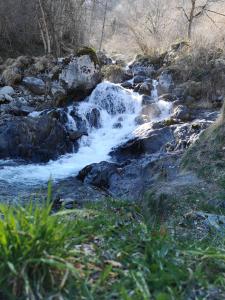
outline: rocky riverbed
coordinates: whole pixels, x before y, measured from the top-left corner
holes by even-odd
[[[63,201],[70,208],[74,203],[81,203],[88,200],[93,201],[110,196],[130,200],[141,200],[146,192],[163,182],[179,182],[186,185],[193,177],[181,175],[180,161],[184,152],[198,139],[200,134],[217,119],[222,102],[222,96],[218,91],[211,102],[204,101],[203,86],[197,81],[181,82],[176,70],[174,60],[186,45],[181,43],[171,49],[157,60],[139,57],[129,64],[119,61],[114,61],[102,53],[87,52],[57,60],[50,57],[35,58],[29,57],[20,57],[16,59],[8,59],[1,67],[0,86],[0,187],[1,193],[0,200],[9,202],[29,200],[31,194],[35,199],[46,194],[47,181],[51,178],[53,182],[55,203],[60,206]],[[105,81],[111,78],[114,82]],[[107,74],[104,69],[111,70]],[[111,76],[115,69],[116,75]],[[118,78],[118,65],[120,70]],[[106,77],[110,73],[110,78]]]

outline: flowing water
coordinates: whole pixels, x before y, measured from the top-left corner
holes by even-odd
[[[67,109],[67,129],[73,130],[77,130],[77,125],[73,117],[73,113],[74,109],[78,110],[78,114],[86,125],[88,135],[82,137],[79,143],[79,151],[61,156],[58,160],[49,162],[44,164],[32,164],[22,163],[18,161],[4,160],[0,160],[0,186],[20,184],[28,186],[34,186],[38,184],[45,183],[51,178],[57,181],[75,175],[84,167],[92,163],[97,163],[106,160],[110,160],[109,154],[111,149],[125,142],[132,137],[133,132],[138,127],[135,120],[140,114],[142,106],[142,97],[138,94],[125,89],[118,85],[107,82],[100,83],[89,97],[85,101],[80,103],[78,107],[70,106]],[[158,101],[157,88],[157,82],[154,80],[154,89],[152,93],[153,98],[161,110],[161,114],[160,118],[164,118],[168,116],[171,105],[163,101]],[[98,122],[97,126],[93,126],[87,118],[94,110],[98,113]],[[41,113],[35,112],[30,115],[37,118]]]

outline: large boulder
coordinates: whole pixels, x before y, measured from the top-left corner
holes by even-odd
[[[46,162],[52,159],[56,159],[60,155],[71,152],[73,148],[73,144],[70,140],[64,126],[57,120],[50,116],[46,115],[38,118],[26,117],[11,117],[0,119],[0,159],[11,158],[19,158],[34,162]]]
[[[150,155],[138,160],[131,160],[121,164],[116,163],[104,162],[90,165],[80,171],[78,178],[86,184],[90,184],[107,192],[111,196],[118,199],[123,199],[131,201],[134,200],[141,200],[146,191],[150,189],[152,185],[159,181],[163,177],[169,179],[173,178],[176,171],[174,167],[178,160],[178,156],[171,154],[165,154],[163,155],[157,155],[154,157]]]
[[[76,97],[88,95],[96,86],[101,80],[101,75],[100,68],[98,62],[93,59],[90,55],[84,55],[80,56],[76,56],[71,59],[68,64],[64,66],[61,73],[59,77],[62,83],[68,92]]]
[[[172,116],[172,118],[173,118],[183,121],[190,121],[191,119],[191,112],[186,106],[182,105],[177,105],[179,106],[175,107],[174,112]]]
[[[119,161],[122,161],[128,159],[134,158],[138,158],[145,154],[151,154],[161,152],[167,143],[171,143],[174,139],[173,133],[171,127],[166,127],[158,129],[153,129],[151,124],[148,123],[138,127],[138,129],[134,132],[135,137],[124,144],[115,149],[111,152],[111,156]]]
[[[116,173],[119,173],[120,166],[119,164],[111,163],[103,161],[103,162],[90,165],[81,170],[78,175],[77,178],[84,182],[84,183],[91,184],[102,189],[108,189],[110,186],[110,180],[112,176]]]

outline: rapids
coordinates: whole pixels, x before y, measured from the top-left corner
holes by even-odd
[[[78,105],[78,112],[79,116],[85,123],[88,131],[88,135],[81,138],[79,144],[79,148],[77,152],[67,154],[60,157],[55,161],[50,161],[45,164],[31,164],[18,161],[4,160],[0,160],[0,183],[18,184],[19,183],[31,186],[46,182],[50,179],[57,181],[75,175],[84,167],[90,164],[110,160],[109,154],[112,149],[132,138],[133,133],[138,126],[134,120],[140,115],[142,104],[142,97],[138,94],[123,88],[120,85],[104,82],[99,84],[89,97]],[[158,101],[157,88],[157,82],[154,80],[154,89],[151,95],[161,112],[159,119],[163,119],[169,116],[171,108],[171,104],[164,101]],[[70,130],[76,130],[77,125],[73,117],[73,110],[76,108],[72,105],[67,108],[67,122],[66,127]],[[90,122],[87,117],[94,108],[98,113],[98,126],[93,126]],[[29,116],[38,118],[41,113],[35,112]]]

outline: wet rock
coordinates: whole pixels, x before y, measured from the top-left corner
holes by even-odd
[[[146,76],[139,75],[135,75],[137,76],[134,76],[133,81],[134,85],[135,84],[143,83],[146,79]]]
[[[151,104],[156,102],[155,101],[152,97],[147,95],[143,95],[142,100],[142,104],[145,105]]]
[[[32,107],[28,105],[25,103],[20,102],[16,100],[12,100],[7,104],[1,105],[0,108],[0,115],[4,115],[3,116],[7,114],[15,116],[26,116],[30,114],[30,113],[34,111],[34,107]]]
[[[148,95],[146,96],[150,95],[153,88],[152,84],[147,82],[143,82],[145,83],[141,84],[138,90],[138,93],[142,95]]]
[[[145,124],[139,127],[134,133],[135,137],[124,144],[113,150],[110,154],[112,157],[118,161],[123,161],[127,159],[136,158],[140,157],[144,154],[151,154],[163,151],[163,147],[168,143],[174,141],[174,137],[171,128],[167,127],[153,130],[151,124]]]
[[[97,129],[101,127],[100,120],[100,112],[97,108],[93,108],[90,112],[87,113],[86,118],[87,119],[89,123],[92,128],[96,128]]]
[[[56,83],[54,83],[51,88],[51,94],[53,98],[54,105],[57,107],[59,107],[66,106],[68,99],[67,94],[65,90],[60,84]]]
[[[86,167],[78,173],[80,174],[76,177],[82,181],[87,184],[91,184],[102,189],[108,189],[110,184],[110,180],[111,176],[119,171],[118,169],[120,168],[119,164],[117,164],[106,162],[102,162],[98,164],[93,164]]]
[[[182,121],[190,121],[191,119],[191,112],[186,106],[180,105],[176,107],[175,106],[174,112],[172,116],[172,118],[178,119]]]
[[[177,100],[177,97],[175,96],[171,93],[166,93],[168,94],[161,94],[163,95],[159,96],[159,100],[165,101],[168,102],[173,102]]]
[[[46,92],[46,86],[45,82],[41,79],[34,77],[24,77],[22,81],[22,85],[24,85],[28,90],[37,95],[44,95]]]
[[[122,124],[118,122],[118,123],[113,124],[113,128],[118,129],[118,128],[122,128]]]
[[[172,131],[173,129],[174,141],[168,143],[166,146],[167,151],[183,151],[189,147],[197,141],[201,133],[212,124],[211,121],[201,120],[197,120],[190,123],[180,124],[174,125],[176,126],[171,126]]]
[[[63,126],[55,119],[48,116],[42,116],[38,118],[25,117],[10,117],[1,119],[0,124],[0,158],[4,159],[7,158],[20,158],[34,162],[46,162],[52,159],[56,159],[58,156],[72,151],[73,143],[69,139],[68,135]]]
[[[149,117],[145,115],[141,115],[141,116],[136,117],[135,121],[137,125],[142,125],[149,122]]]
[[[126,81],[124,82],[120,85],[124,88],[128,89],[132,89],[133,85],[131,81]]]
[[[161,111],[156,103],[153,102],[153,103],[148,104],[143,106],[141,113],[142,114],[148,116],[149,120],[149,122],[153,120],[154,119],[159,117],[161,113]]]
[[[87,133],[85,132],[75,131],[69,130],[68,132],[70,140],[74,142],[80,139],[82,136],[87,135]]]
[[[165,154],[165,156],[155,155],[148,155],[141,159],[129,160],[122,164],[116,163],[102,162],[98,164],[93,164],[83,169],[78,176],[84,183],[96,186],[108,192],[109,195],[118,199],[123,199],[129,201],[137,201],[143,198],[146,191],[162,177],[173,178],[175,171],[174,166],[178,160],[177,154],[175,155],[171,155]]]

